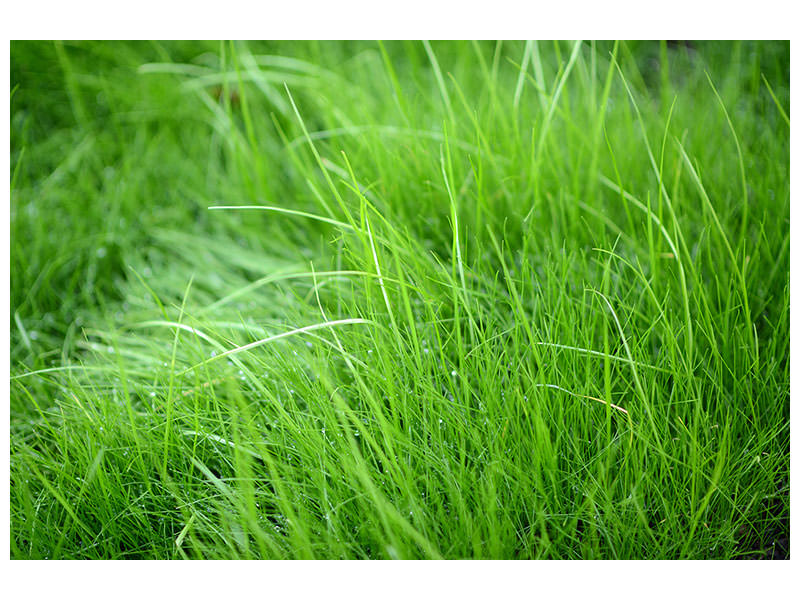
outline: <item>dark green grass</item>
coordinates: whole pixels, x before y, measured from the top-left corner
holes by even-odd
[[[788,555],[789,489],[789,106],[788,43],[419,43],[24,43],[11,46],[11,556],[21,558],[778,558]]]

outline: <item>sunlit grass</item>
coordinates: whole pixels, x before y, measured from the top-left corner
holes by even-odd
[[[12,43],[11,152],[11,556],[21,558],[778,558],[788,554],[789,470],[789,190],[788,43],[420,43],[29,43]]]

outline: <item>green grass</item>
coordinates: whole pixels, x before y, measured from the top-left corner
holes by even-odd
[[[712,42],[673,46],[659,43],[488,42],[74,43],[18,42],[11,45],[11,556],[15,558],[780,558],[789,553],[789,44]]]

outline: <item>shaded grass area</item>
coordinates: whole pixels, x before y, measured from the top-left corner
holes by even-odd
[[[358,42],[204,43],[16,43],[11,46],[11,556],[21,558],[782,558],[788,556],[789,488],[789,104],[788,43]]]

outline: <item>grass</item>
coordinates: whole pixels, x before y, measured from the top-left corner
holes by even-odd
[[[11,45],[11,557],[16,558],[521,558],[691,559],[780,558],[788,555],[789,489],[789,44],[780,42],[632,43],[477,42],[83,43],[16,42]]]

